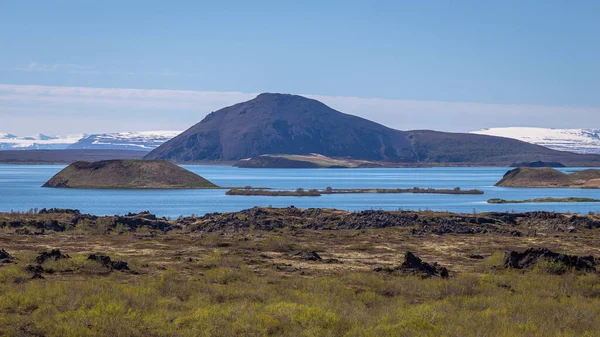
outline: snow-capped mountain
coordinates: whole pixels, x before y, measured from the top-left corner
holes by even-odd
[[[18,136],[13,134],[0,132],[0,150],[19,150],[42,149],[65,149],[87,135],[83,134],[73,134],[65,136],[48,136],[43,134],[39,134],[32,136]]]
[[[115,133],[93,134],[83,138],[68,147],[70,149],[102,149],[125,150],[129,150],[150,151],[181,133],[181,131],[144,131],[142,132],[127,132]]]
[[[504,128],[493,128],[470,132],[472,133],[510,138],[516,139],[558,150],[580,153],[596,154],[600,154],[600,129],[556,129],[525,127],[506,127]]]

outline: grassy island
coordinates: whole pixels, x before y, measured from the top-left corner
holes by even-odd
[[[519,167],[507,172],[500,181],[495,184],[495,186],[504,187],[537,188],[600,188],[600,170],[596,169],[589,169],[567,173],[562,172],[553,168],[539,168]]]
[[[521,200],[508,200],[497,198],[489,199],[487,202],[491,204],[503,204],[524,203],[551,203],[566,202],[570,203],[577,202],[600,202],[600,199],[574,197],[560,198],[547,197],[549,198],[540,198]]]
[[[433,189],[429,188],[425,189],[416,187],[408,189],[379,189],[375,188],[371,189],[332,189],[330,186],[323,190],[313,189],[307,189],[299,188],[295,190],[275,190],[264,188],[257,188],[248,187],[244,188],[234,188],[225,193],[228,195],[258,196],[319,196],[329,194],[352,194],[371,193],[375,194],[398,193],[431,194],[445,194],[468,195],[479,195],[484,194],[484,192],[476,189],[470,190],[463,190],[459,188],[449,189]]]
[[[215,184],[192,172],[168,161],[154,160],[105,160],[107,161],[89,162],[79,161],[73,163],[59,172],[43,185],[43,187],[62,188],[98,189],[190,189],[219,188]]]

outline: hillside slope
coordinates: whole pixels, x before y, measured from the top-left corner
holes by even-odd
[[[70,165],[51,178],[42,187],[68,188],[109,189],[172,189],[205,188],[216,188],[217,186],[200,176],[194,173],[169,162],[163,161],[131,160],[110,160],[95,162],[76,162]]]
[[[178,162],[219,161],[229,161],[255,157],[265,154],[318,154],[330,157],[406,163],[463,163],[509,165],[515,162],[536,160],[559,161],[565,164],[571,163],[600,164],[600,156],[588,156],[556,151],[539,146],[511,139],[471,134],[461,134],[419,130],[415,131],[401,131],[392,129],[368,120],[337,111],[318,101],[295,95],[265,93],[252,100],[221,109],[208,115],[200,122],[148,154],[145,158],[169,160]]]

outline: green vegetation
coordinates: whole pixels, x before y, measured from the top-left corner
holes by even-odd
[[[497,198],[489,199],[487,202],[491,204],[501,204],[522,203],[542,203],[565,202],[600,202],[600,199],[586,198],[576,197],[558,198],[548,197],[546,198],[540,198],[521,200],[508,200]]]
[[[427,194],[452,194],[463,195],[467,194],[472,195],[477,195],[484,194],[484,192],[476,189],[470,190],[462,190],[458,187],[451,189],[433,189],[429,188],[425,189],[416,187],[409,189],[376,189],[335,189],[328,187],[323,190],[312,189],[306,190],[302,188],[299,188],[293,191],[289,190],[274,190],[270,189],[245,187],[244,189],[234,188],[225,193],[229,195],[262,196],[320,196],[324,194],[349,194],[372,193],[384,194],[385,193],[404,193]]]
[[[82,280],[75,278],[66,282],[47,280],[19,281],[26,276],[15,266],[3,267],[0,271],[0,312],[0,334],[6,335],[85,336],[370,336],[549,336],[559,334],[563,336],[594,336],[600,329],[600,278],[596,275],[576,275],[558,276],[536,273],[521,275],[510,272],[460,275],[449,280],[433,279],[422,280],[414,277],[393,278],[367,273],[350,272],[340,277],[283,278],[274,272],[260,276],[247,267],[220,264],[196,276],[186,276],[172,268],[157,275],[143,275],[132,278],[116,272],[108,276]]]
[[[0,264],[0,336],[345,336],[595,336],[600,329],[600,274],[577,272],[560,263],[542,260],[529,270],[513,270],[502,267],[505,247],[551,247],[559,253],[600,256],[598,228],[586,224],[600,221],[599,215],[582,215],[570,223],[577,230],[573,233],[555,228],[564,218],[537,216],[529,222],[517,215],[502,213],[503,220],[513,216],[516,224],[508,226],[510,230],[534,227],[537,234],[527,237],[492,231],[488,223],[490,214],[477,215],[487,232],[477,234],[414,234],[421,227],[416,216],[426,218],[429,228],[458,221],[478,226],[468,215],[434,212],[368,212],[386,223],[403,214],[413,222],[392,227],[325,230],[304,229],[295,224],[320,217],[344,219],[345,224],[360,214],[333,210],[270,209],[256,208],[248,211],[214,215],[206,218],[188,217],[167,221],[146,213],[116,217],[92,217],[70,210],[45,210],[27,213],[0,213],[0,244],[15,260]],[[400,264],[406,251],[450,269],[450,278],[406,276],[374,271],[377,267],[392,268]],[[109,255],[113,261],[126,261],[131,271],[112,270],[88,258],[89,254]],[[69,258],[36,263],[36,255],[56,247]],[[232,224],[248,222],[260,216],[270,226],[268,231],[258,227],[234,228]],[[39,235],[18,234],[22,226],[52,228]],[[43,267],[42,279],[33,279],[30,265]],[[317,252],[322,260],[306,260],[298,252]],[[216,224],[228,219],[219,230],[206,224],[210,217]],[[281,228],[272,225],[278,219],[289,226]],[[173,227],[167,231],[157,230],[167,222]],[[85,219],[61,230],[75,219]],[[565,215],[570,220],[576,215]]]

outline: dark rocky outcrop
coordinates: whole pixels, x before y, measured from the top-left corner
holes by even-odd
[[[27,265],[26,270],[27,271],[31,273],[32,273],[31,279],[44,279],[42,273],[47,272],[41,265]]]
[[[311,261],[321,261],[322,259],[321,257],[317,252],[313,251],[302,251],[297,253],[293,256],[295,257],[302,260]]]
[[[50,260],[55,261],[62,259],[70,258],[70,256],[65,254],[62,254],[59,249],[54,249],[48,252],[43,252],[38,255],[34,261],[38,264],[42,264],[45,262]]]
[[[143,227],[154,230],[159,230],[164,232],[169,231],[175,229],[182,228],[179,226],[171,223],[165,219],[159,219],[154,215],[147,211],[136,214],[130,213],[126,215],[121,216],[117,215],[113,216],[110,222],[111,228],[115,228],[118,224],[126,226],[130,231]]]
[[[195,218],[188,217],[180,220],[181,226],[189,226],[193,230],[209,231],[222,230],[238,230],[248,228],[252,228],[269,231],[286,227],[293,223],[297,228],[323,230],[359,229],[395,227],[413,227],[412,233],[416,235],[429,234],[461,234],[468,235],[494,233],[518,236],[522,236],[521,232],[511,227],[516,226],[516,219],[512,219],[515,223],[506,224],[502,219],[486,216],[472,216],[456,214],[439,215],[434,213],[428,213],[408,211],[375,211],[371,210],[356,212],[347,212],[335,210],[314,208],[302,209],[292,207],[276,209],[255,207],[255,208],[229,213],[211,213]]]
[[[98,216],[82,214],[75,210],[69,213],[27,214],[16,214],[0,213],[0,227],[14,229],[16,234],[31,235],[40,235],[50,231],[62,232],[76,228],[110,233],[116,231],[120,234],[136,231],[142,227],[151,231],[143,235],[150,237],[176,229],[207,232],[220,231],[236,231],[248,229],[271,231],[287,228],[297,229],[334,230],[348,229],[357,230],[396,227],[405,227],[414,235],[445,235],[449,234],[474,235],[496,234],[515,236],[535,235],[538,231],[552,231],[566,233],[574,233],[589,229],[600,228],[600,217],[596,215],[583,215],[540,211],[519,213],[495,212],[476,214],[464,214],[440,212],[398,211],[368,210],[356,212],[322,208],[314,208],[302,209],[291,206],[286,208],[268,208],[256,207],[235,212],[217,213],[208,213],[202,216],[191,216],[170,220],[158,217],[148,211],[110,216]]]
[[[111,270],[126,271],[130,271],[130,269],[127,262],[121,261],[112,261],[110,257],[105,255],[102,255],[92,254],[88,256],[88,260],[96,261],[105,267]]]
[[[426,278],[434,276],[438,276],[442,278],[449,278],[449,272],[447,268],[439,266],[436,262],[432,263],[431,264],[423,261],[411,252],[409,251],[405,253],[404,261],[401,265],[394,268],[377,268],[373,271],[379,272],[398,273],[404,275],[414,275]]]
[[[595,271],[596,262],[593,256],[582,256],[570,255],[553,252],[546,248],[530,248],[522,252],[516,251],[509,251],[505,252],[503,263],[504,267],[516,269],[532,269],[539,261],[544,260],[562,264],[567,268],[582,271],[590,272]]]
[[[565,163],[577,163],[600,164],[600,156],[584,155],[558,151],[512,139],[473,134],[448,133],[424,130],[406,131],[395,130],[365,119],[337,111],[318,101],[297,95],[264,93],[251,100],[218,110],[209,114],[199,123],[150,152],[145,158],[180,162],[217,161],[233,161],[265,155],[286,154],[304,155],[317,154],[332,158],[345,158],[403,164],[420,163],[481,163],[502,165],[531,160],[557,161]],[[272,164],[278,166],[289,165],[289,160],[277,160]]]
[[[4,249],[0,249],[0,263],[13,263],[15,260],[15,258],[5,250]]]

